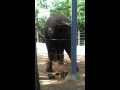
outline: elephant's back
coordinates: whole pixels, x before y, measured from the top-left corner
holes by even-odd
[[[64,16],[60,14],[54,14],[56,15],[51,15],[46,22],[45,26],[46,25],[51,26],[63,24],[62,22],[65,21],[67,23],[71,23],[70,19],[65,16]]]

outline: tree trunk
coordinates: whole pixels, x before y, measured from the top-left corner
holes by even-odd
[[[37,42],[39,42],[39,33],[37,29]]]

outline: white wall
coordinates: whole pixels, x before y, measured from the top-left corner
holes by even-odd
[[[41,55],[46,54],[47,56],[47,51],[46,44],[44,43],[38,43],[37,41],[36,45],[37,49],[37,55]],[[77,46],[77,55],[85,55],[85,46]],[[64,53],[65,54],[67,54],[65,50]]]

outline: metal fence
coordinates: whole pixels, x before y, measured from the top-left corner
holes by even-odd
[[[81,46],[85,46],[85,32],[81,31],[78,31],[77,36],[77,45]]]

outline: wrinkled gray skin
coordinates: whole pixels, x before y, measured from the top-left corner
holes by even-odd
[[[49,59],[47,63],[47,67],[46,70],[47,72],[51,72],[53,71],[52,66],[52,61],[56,61],[57,59],[58,63],[59,64],[63,64],[64,55],[63,53],[65,49],[66,51],[70,58],[71,58],[71,39],[70,41],[71,37],[71,28],[70,23],[71,23],[70,19],[69,19],[66,17],[62,15],[58,14],[57,15],[53,15],[49,18],[48,19],[45,24],[44,28],[45,32],[45,39],[48,52],[48,55]]]

